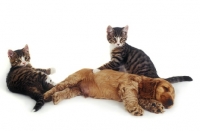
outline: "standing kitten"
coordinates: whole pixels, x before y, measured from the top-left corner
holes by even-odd
[[[23,49],[15,50],[16,51],[8,50],[8,56],[10,60],[11,66],[11,67],[6,80],[8,89],[12,92],[27,95],[29,96],[36,101],[36,103],[33,109],[33,111],[38,111],[44,104],[43,93],[44,93],[50,89],[55,85],[52,81],[48,76],[48,75],[53,73],[56,71],[52,68],[46,69],[37,69],[33,68],[29,62],[30,62],[30,57],[28,45],[26,45]]]
[[[113,28],[110,26],[108,26],[107,29],[107,39],[110,44],[111,56],[111,61],[110,61],[102,66],[95,70],[93,70],[94,73],[104,69],[111,69],[121,71],[125,71],[132,74],[135,74],[147,76],[153,78],[159,78],[155,67],[153,63],[149,57],[141,50],[131,46],[126,43],[127,38],[128,26],[126,26],[122,28],[117,27]],[[184,81],[192,81],[192,78],[188,76],[174,76],[176,77],[172,77],[165,79],[171,83],[179,82]]]

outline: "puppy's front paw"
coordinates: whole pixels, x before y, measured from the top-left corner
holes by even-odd
[[[142,116],[143,114],[143,108],[139,105],[135,105],[137,106],[126,107],[127,109],[132,115],[137,116]]]
[[[149,111],[157,114],[159,113],[163,113],[164,111],[164,107],[161,102],[157,101],[152,101],[152,103],[150,103],[151,107]]]
[[[153,99],[148,100],[144,99],[140,99],[139,102],[140,105],[145,109],[151,112],[158,114],[159,113],[163,113],[164,111],[164,107],[161,102],[158,101]]]
[[[100,71],[99,69],[93,69],[93,72],[94,74]]]
[[[47,92],[43,94],[44,101],[47,102],[51,101],[52,100],[52,96],[48,94],[50,93]]]

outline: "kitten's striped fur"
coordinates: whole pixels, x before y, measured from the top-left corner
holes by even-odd
[[[117,27],[113,28],[110,26],[108,26],[107,29],[107,39],[108,41],[111,45],[111,61],[110,61],[97,69],[101,69],[99,70],[107,69],[120,70],[128,72],[128,73],[142,75],[154,78],[159,78],[155,67],[153,63],[149,57],[141,50],[131,46],[126,43],[127,38],[128,26],[122,27],[123,28]],[[192,81],[192,78],[188,76],[174,76],[176,77],[172,77],[165,79],[171,83],[174,83],[184,81]]]
[[[27,95],[29,96],[36,101],[36,103],[33,109],[33,111],[38,111],[44,104],[43,93],[44,93],[50,89],[55,85],[51,80],[48,75],[54,72],[53,68],[45,69],[37,69],[33,68],[29,62],[30,62],[30,57],[28,45],[26,45],[23,49],[15,50],[16,51],[8,50],[8,56],[10,60],[11,66],[11,67],[6,80],[8,89],[12,92]]]

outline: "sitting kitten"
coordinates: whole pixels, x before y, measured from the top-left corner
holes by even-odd
[[[93,70],[94,73],[98,72],[100,70],[106,69],[110,69],[127,72],[133,74],[142,75],[153,78],[159,78],[155,67],[153,63],[149,57],[141,50],[131,46],[126,43],[127,38],[128,26],[126,26],[122,28],[117,27],[113,28],[110,26],[108,26],[107,29],[107,39],[110,44],[111,56],[111,61],[110,61],[97,69]],[[165,79],[171,83],[186,81],[192,81],[192,78],[189,76],[174,76],[176,77],[172,77]]]
[[[34,106],[33,111],[38,111],[44,104],[43,93],[44,93],[50,89],[55,85],[53,81],[47,76],[55,72],[55,69],[51,68],[47,69],[37,69],[33,68],[29,62],[30,62],[30,57],[28,45],[26,45],[23,49],[15,50],[16,51],[8,50],[8,56],[10,60],[11,66],[11,67],[6,80],[8,89],[12,92],[27,95],[29,96],[36,101],[36,105]]]

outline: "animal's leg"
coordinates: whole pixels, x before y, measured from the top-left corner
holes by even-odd
[[[67,88],[62,91],[56,92],[53,94],[52,98],[53,102],[55,105],[59,103],[61,100],[65,99],[69,99],[73,97],[75,97],[81,94],[81,92],[79,88],[77,87],[73,87],[71,88]]]
[[[51,78],[47,75],[45,73],[46,77],[47,78],[43,79],[43,84],[42,84],[45,91],[45,92],[51,89],[53,88],[51,87],[54,87],[56,85],[55,82],[53,82]]]
[[[77,72],[69,76],[63,81],[58,84],[54,87],[45,93],[44,94],[44,100],[46,101],[50,101],[51,99],[51,97],[55,92],[64,90],[64,89],[76,86],[83,78],[84,80],[84,74],[83,76],[78,73],[80,72]]]
[[[158,101],[153,99],[139,99],[139,105],[143,107],[143,109],[147,110],[151,112],[159,114],[157,113],[163,113],[164,111],[164,107],[161,102]]]
[[[55,71],[55,68],[50,68],[46,69],[36,68],[36,70],[44,73],[48,75],[55,73],[56,69]]]
[[[40,108],[44,105],[44,101],[42,93],[36,88],[38,87],[30,87],[27,91],[27,95],[28,95],[33,99],[37,102],[36,103],[33,109],[34,112],[38,111],[40,109],[42,109]]]
[[[120,95],[125,107],[128,111],[129,112],[134,115],[136,116],[140,116],[143,115],[143,111],[142,107],[138,104],[138,97],[137,99],[138,91],[138,83],[133,81],[132,82],[128,84],[124,84],[120,85],[119,90],[120,88],[119,92],[119,96]]]
[[[52,96],[55,92],[65,90],[63,89],[67,88],[65,84],[65,82],[62,82],[58,84],[46,92],[44,94],[44,100],[47,101],[51,101],[52,100]]]

